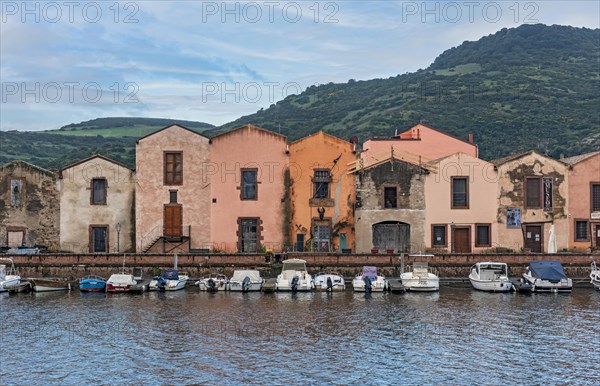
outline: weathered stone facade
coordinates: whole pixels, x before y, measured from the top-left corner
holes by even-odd
[[[53,172],[35,166],[22,161],[14,161],[4,165],[0,169],[0,247],[12,247],[23,246],[32,247],[36,245],[43,246],[50,250],[59,250],[59,215],[60,211],[59,198],[56,183],[57,175]]]
[[[355,219],[356,249],[357,253],[367,253],[375,249],[383,253],[387,251],[402,252],[416,252],[424,250],[425,202],[424,190],[425,178],[428,171],[416,165],[393,158],[391,158],[363,169],[355,170],[356,185],[357,189]],[[395,191],[395,202],[385,202],[386,187],[391,194]],[[388,193],[388,198],[394,197]]]

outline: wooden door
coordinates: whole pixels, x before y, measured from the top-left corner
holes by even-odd
[[[525,248],[529,250],[534,253],[540,253],[543,251],[542,244],[543,246],[542,233],[542,225],[525,225]]]
[[[454,227],[453,230],[453,253],[471,253],[470,227]]]
[[[595,244],[594,244],[596,248],[600,248],[600,224],[595,224],[594,234],[592,235],[594,240],[595,240]]]
[[[182,205],[165,205],[164,210],[164,236],[168,238],[181,238],[182,234]]]
[[[91,232],[91,239],[90,252],[97,253],[105,253],[109,252],[108,249],[108,228],[104,226],[92,226],[90,230]]]

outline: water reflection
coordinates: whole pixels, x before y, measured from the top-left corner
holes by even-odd
[[[372,383],[381,384],[448,383],[502,385],[518,381],[531,384],[598,384],[598,377],[588,369],[597,363],[600,344],[597,323],[600,316],[600,292],[577,288],[571,295],[546,295],[492,294],[464,289],[443,288],[440,293],[354,293],[350,291],[335,293],[206,293],[194,288],[182,291],[146,293],[141,295],[90,293],[46,293],[0,296],[0,351],[12,353],[0,361],[0,378],[20,383],[202,383],[324,383],[329,384]],[[31,352],[48,353],[31,364]]]

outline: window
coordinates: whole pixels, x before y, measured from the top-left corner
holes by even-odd
[[[476,234],[475,247],[491,247],[491,224],[476,224]]]
[[[106,179],[102,178],[92,178],[91,197],[91,205],[105,205],[107,202],[107,188]]]
[[[10,202],[11,207],[19,207],[23,205],[23,186],[24,178],[12,178],[10,181]]]
[[[589,241],[588,228],[588,221],[584,220],[575,220],[575,241]]]
[[[164,152],[164,185],[181,185],[183,182],[182,178],[183,176],[183,161],[182,152]]]
[[[451,194],[452,198],[452,202],[451,209],[464,209],[469,207],[468,190],[468,177],[452,177],[452,190]]]
[[[447,226],[445,225],[432,225],[432,247],[446,247],[447,245],[446,234],[447,236]]]
[[[177,202],[177,192],[176,190],[173,190],[169,191],[169,203],[174,204],[178,203]]]
[[[258,225],[259,219],[257,218],[248,218],[244,219],[238,219],[240,230],[239,229],[240,239],[240,252],[257,252],[259,247],[259,229]]]
[[[397,188],[395,187],[384,187],[384,207],[387,208],[397,208]]]
[[[591,193],[590,191],[591,199],[591,211],[600,211],[600,183],[592,183],[591,186]]]
[[[329,186],[331,179],[330,169],[314,169],[314,176],[313,180],[314,188],[313,198],[329,198]]]
[[[527,177],[526,179],[525,196],[526,194],[525,206],[528,208],[541,208],[541,177]]]
[[[241,191],[241,200],[257,200],[257,175],[258,169],[241,169],[241,178],[242,182]]]

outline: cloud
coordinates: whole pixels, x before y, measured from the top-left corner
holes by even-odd
[[[3,10],[0,28],[0,74],[3,84],[3,100],[1,104],[0,129],[34,130],[56,128],[70,122],[114,114],[150,117],[158,116],[205,121],[221,124],[254,112],[286,96],[285,85],[296,85],[302,90],[314,84],[383,78],[427,67],[444,50],[495,32],[505,27],[514,27],[526,22],[565,24],[598,28],[599,2],[586,1],[518,2],[479,2],[471,9],[473,2],[407,1],[279,2],[247,2],[148,1],[144,2],[100,2],[78,3],[71,16],[62,2],[52,2],[62,7],[59,21],[47,8],[49,3],[38,2],[40,15],[27,15],[24,23],[22,10]],[[63,92],[68,91],[66,84],[76,83],[77,97],[48,102],[48,95],[23,98],[23,92],[38,87],[40,94],[58,84]],[[92,104],[81,93],[88,84],[98,84],[105,98]],[[123,99],[132,92],[132,86],[140,103],[124,103]],[[251,93],[257,86],[261,96],[255,99]],[[19,86],[15,94],[4,86]],[[3,2],[3,8],[8,3],[21,7],[22,2]],[[101,9],[99,18],[94,12],[97,4]],[[217,93],[206,87],[218,87]],[[87,4],[88,14],[82,11]]]

